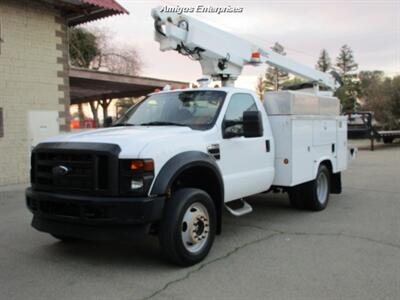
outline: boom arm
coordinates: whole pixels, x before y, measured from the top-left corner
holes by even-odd
[[[338,85],[334,78],[330,75],[300,64],[291,59],[269,50],[263,49],[230,33],[224,31],[186,15],[173,13],[164,13],[161,8],[156,8],[152,10],[152,16],[155,21],[155,40],[160,43],[160,51],[175,50],[182,54],[200,62],[202,69],[203,75],[207,75],[217,79],[221,79],[224,84],[232,83],[241,73],[244,65],[258,65],[262,63],[266,63],[309,80],[316,84],[325,86],[333,90],[337,89]]]

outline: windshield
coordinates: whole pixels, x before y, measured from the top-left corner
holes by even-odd
[[[178,92],[173,92],[154,94],[145,99],[129,110],[115,125],[156,126],[166,126],[170,125],[183,126],[188,126],[195,129],[206,129],[212,126],[217,118],[218,112],[225,98],[226,93],[222,91],[182,91]]]

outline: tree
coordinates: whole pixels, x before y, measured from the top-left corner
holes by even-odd
[[[341,48],[338,56],[336,60],[336,65],[339,70],[339,71],[342,76],[346,76],[352,72],[357,70],[358,66],[359,65],[355,62],[354,57],[353,51],[349,46],[345,44]]]
[[[331,61],[328,53],[326,49],[322,49],[318,60],[316,65],[316,69],[321,71],[323,72],[327,72],[332,67],[331,65]]]
[[[296,76],[290,76],[293,77],[287,80],[282,84],[282,88],[286,88],[292,86],[300,85],[300,84],[308,82],[306,80],[300,77]]]
[[[261,100],[263,101],[265,91],[266,87],[265,82],[262,74],[257,77],[256,86],[256,92],[260,99]]]
[[[113,33],[104,28],[93,28],[92,30],[98,44],[99,52],[97,56],[91,61],[91,68],[97,70],[109,71],[110,72],[131,75],[137,75],[140,73],[142,66],[142,62],[139,54],[133,45],[120,45],[115,42],[113,38]]]
[[[69,32],[69,49],[70,59],[71,65],[83,68],[89,68],[91,63],[100,52],[98,46],[95,35],[87,30],[83,28],[72,28]],[[84,118],[85,118],[83,110],[82,103],[78,103],[78,115],[81,129],[84,125]]]
[[[366,110],[373,111],[375,119],[383,129],[400,129],[400,75],[393,78],[384,77],[384,73],[380,71],[361,71],[359,76],[361,91],[361,97],[363,104],[363,109]]]
[[[100,105],[98,101],[90,101],[89,104],[90,105],[93,116],[93,120],[94,120],[95,127],[99,127],[100,123],[99,125],[98,111],[99,105]]]
[[[360,88],[361,92],[360,94],[360,98],[363,104],[367,104],[367,102],[375,97],[377,93],[381,93],[380,92],[381,85],[384,79],[384,72],[382,71],[375,70],[373,71],[363,71],[359,72],[358,76],[360,84]]]
[[[108,116],[108,108],[112,101],[112,99],[102,99],[97,102],[101,105],[103,113],[103,125],[105,121]]]
[[[274,90],[276,91],[280,89],[281,89],[283,83],[289,78],[288,73],[283,71],[278,68],[274,67],[268,67],[264,77],[265,87],[265,89],[270,91]],[[271,47],[272,50],[277,53],[281,55],[286,55],[286,53],[283,46],[277,42],[276,42],[273,47]]]
[[[106,71],[123,74],[136,75],[140,72],[142,64],[138,53],[133,45],[119,45],[114,41],[112,33],[104,29],[93,28],[89,29],[81,28],[72,28],[70,32],[69,40],[70,44],[69,48],[71,64],[78,67]],[[89,102],[96,126],[99,126],[98,109],[100,104],[103,109],[103,114],[104,120],[108,115],[108,109],[111,99],[92,101]],[[82,128],[84,118],[82,104],[78,104],[78,109]]]
[[[352,49],[347,45],[343,45],[336,60],[336,66],[342,78],[343,84],[336,92],[336,96],[341,100],[342,107],[342,111],[346,112],[350,112],[355,111],[358,107],[357,99],[360,94],[360,85],[354,72],[358,69],[358,65],[355,61]]]
[[[126,113],[128,109],[129,109],[134,105],[138,103],[145,98],[143,97],[139,97],[141,98],[124,98],[118,99],[116,103],[117,111],[117,116],[120,117]]]
[[[79,67],[88,68],[93,60],[100,54],[96,38],[94,34],[83,28],[72,28],[69,32],[69,49],[71,65]]]

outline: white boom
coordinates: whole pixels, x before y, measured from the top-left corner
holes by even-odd
[[[334,77],[329,74],[318,71],[297,62],[285,56],[283,56],[270,50],[263,49],[239,37],[198,20],[192,17],[182,14],[161,12],[163,10],[159,7],[152,10],[152,16],[155,21],[155,40],[159,42],[161,51],[175,50],[182,54],[200,62],[202,69],[203,75],[210,76],[215,79],[220,79],[224,85],[233,84],[236,79],[241,73],[244,65],[258,65],[262,63],[268,63],[268,64],[304,78],[311,81],[316,85],[321,85],[327,87],[333,91],[339,86]]]

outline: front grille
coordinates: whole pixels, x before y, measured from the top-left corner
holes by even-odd
[[[113,186],[113,181],[116,177],[118,170],[117,157],[112,153],[105,151],[100,151],[93,146],[93,150],[86,149],[73,149],[73,147],[79,147],[80,143],[66,148],[64,143],[65,149],[58,147],[51,147],[45,144],[40,145],[44,145],[33,151],[32,156],[32,160],[31,179],[34,189],[45,191],[53,191],[73,193],[100,194],[111,194],[116,190]]]
[[[41,186],[50,186],[53,188],[63,188],[89,191],[95,189],[95,177],[100,174],[94,174],[96,161],[99,158],[94,155],[90,154],[55,153],[38,153],[36,159],[36,183]],[[67,174],[63,175],[56,175],[54,169],[60,167],[64,167],[69,170]],[[99,186],[100,189],[107,189],[106,183],[105,181],[105,186]]]

